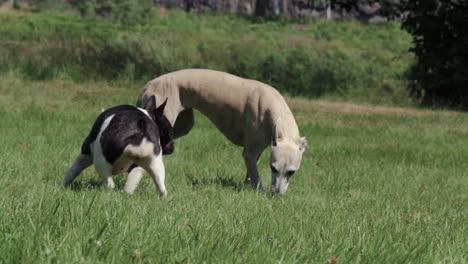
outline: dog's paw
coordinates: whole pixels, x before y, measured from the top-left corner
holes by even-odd
[[[167,192],[162,192],[164,193],[160,193],[159,197],[160,195],[160,199],[166,199],[167,197]]]

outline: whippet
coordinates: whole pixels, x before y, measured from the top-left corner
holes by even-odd
[[[167,99],[160,107],[156,107],[155,96],[148,99],[144,109],[128,105],[117,106],[104,111],[98,116],[89,134],[83,142],[80,153],[68,171],[64,179],[64,185],[69,186],[84,169],[93,164],[106,186],[113,189],[115,185],[112,176],[129,170],[129,175],[124,190],[128,193],[133,193],[143,173],[143,169],[149,173],[156,185],[157,189],[162,197],[166,196],[165,177],[165,169],[162,158],[162,154],[169,154],[173,152],[172,135],[172,127],[163,114]]]
[[[247,168],[246,180],[256,187],[260,186],[257,162],[264,149],[271,144],[271,152],[270,163],[272,176],[271,181],[271,191],[282,195],[286,193],[291,176],[299,169],[303,153],[307,146],[307,141],[305,137],[300,137],[299,130],[293,115],[281,94],[275,89],[268,85],[254,80],[244,79],[224,72],[202,69],[186,69],[163,75],[147,83],[142,90],[137,101],[137,106],[145,105],[151,96],[168,99],[164,114],[174,128],[174,138],[182,137],[190,131],[194,124],[193,108],[197,110],[209,118],[214,124],[232,143],[243,147],[243,157]]]

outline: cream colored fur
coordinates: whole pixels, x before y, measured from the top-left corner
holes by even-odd
[[[272,144],[271,162],[272,170],[272,192],[284,194],[287,189],[291,172],[298,170],[301,162],[302,154],[307,145],[306,138],[301,138],[295,119],[284,99],[277,90],[263,83],[253,80],[244,79],[227,73],[217,71],[200,69],[186,69],[163,75],[147,83],[138,97],[137,106],[144,106],[150,96],[155,95],[158,103],[168,99],[164,114],[174,127],[174,132],[176,139],[188,133],[193,126],[194,122],[193,109],[197,110],[209,118],[214,124],[231,142],[244,148],[243,155],[247,169],[247,175],[246,180],[258,187],[259,181],[257,166],[257,161],[263,151],[268,145]]]

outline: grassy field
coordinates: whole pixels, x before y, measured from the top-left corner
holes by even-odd
[[[463,113],[394,108],[334,103],[293,98],[288,99],[303,134],[309,138],[310,147],[305,154],[301,169],[293,178],[286,197],[273,197],[267,192],[257,192],[243,185],[244,169],[240,148],[233,146],[202,115],[197,115],[196,125],[192,133],[177,142],[175,154],[165,157],[168,200],[159,200],[150,178],[146,176],[132,197],[121,192],[125,177],[117,177],[118,189],[113,191],[100,187],[96,172],[91,167],[79,178],[73,189],[61,188],[62,179],[98,113],[104,108],[123,103],[134,103],[141,84],[118,82],[28,81],[9,75],[1,75],[0,83],[0,263],[124,263],[135,262],[158,263],[326,263],[335,259],[340,263],[468,263],[468,216],[468,115]],[[260,171],[264,185],[269,186],[268,151],[260,159]]]

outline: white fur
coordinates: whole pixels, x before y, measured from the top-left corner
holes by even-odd
[[[95,141],[91,145],[91,150],[93,158],[93,163],[97,171],[101,177],[104,183],[110,188],[114,188],[115,185],[111,177],[112,175],[112,164],[108,163],[103,154],[102,146],[100,141],[102,134],[106,129],[109,125],[114,115],[112,115],[104,120],[99,133]]]
[[[124,191],[130,194],[134,192],[138,185],[141,179],[143,173],[143,169],[149,173],[153,180],[161,197],[166,197],[167,193],[165,185],[165,169],[162,157],[162,149],[159,154],[155,155],[151,155],[135,161],[140,166],[133,169],[128,175],[126,185],[125,183]]]
[[[148,112],[147,110],[143,109],[144,108],[137,107],[137,109],[144,113],[146,115],[151,118],[151,117]]]
[[[133,194],[138,185],[142,178],[144,171],[145,170],[141,167],[137,167],[133,169],[132,169],[129,174],[128,174],[126,183],[124,187],[124,191],[129,194]]]
[[[288,189],[289,181],[284,175],[281,175],[277,177],[274,180],[274,184],[272,184],[272,192],[275,193],[279,193],[280,195],[284,195]]]
[[[143,138],[142,142],[138,146],[132,145],[128,145],[124,150],[122,155],[125,156],[130,157],[133,159],[143,159],[151,156],[155,154],[153,153],[154,145],[154,144],[146,139],[147,138]]]
[[[155,183],[157,187],[157,189],[161,197],[166,197],[167,193],[165,185],[165,169],[162,157],[162,150],[158,155],[154,156],[149,160],[139,164],[141,166],[147,170]]]

